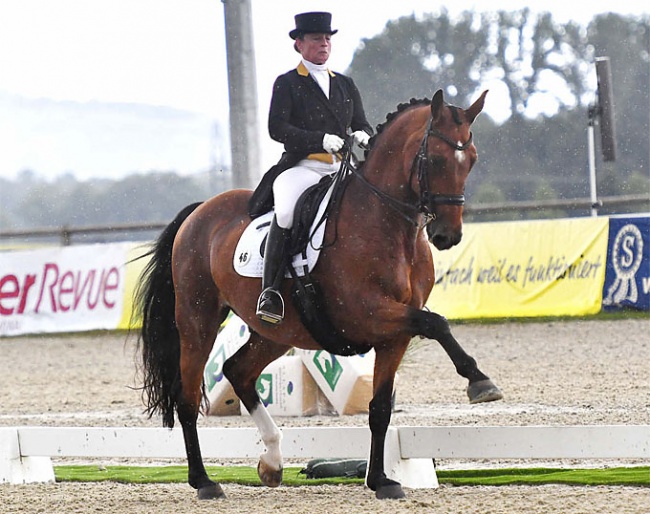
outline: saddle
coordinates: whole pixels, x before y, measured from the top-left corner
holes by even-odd
[[[294,211],[294,219],[288,251],[289,255],[294,255],[304,252],[310,242],[312,235],[321,225],[324,227],[328,212],[328,204],[331,197],[333,181],[333,176],[325,176],[316,184],[307,189],[299,198]],[[321,216],[317,216],[322,204],[324,208]]]
[[[286,278],[291,277],[290,269],[294,270],[299,276],[303,276],[313,269],[318,259],[324,238],[325,224],[332,193],[333,177],[324,177],[319,183],[309,188],[300,196],[295,209],[294,221],[287,253],[290,261],[287,265]],[[257,278],[261,277],[263,273],[263,257],[268,232],[274,213],[271,211],[257,217],[245,230],[238,243],[234,254],[233,265],[236,272],[243,276]]]

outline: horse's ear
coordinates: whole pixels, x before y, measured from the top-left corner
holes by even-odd
[[[483,109],[485,100],[488,90],[485,90],[477,100],[465,111],[465,115],[467,120],[469,124],[472,124],[478,115]]]
[[[441,89],[437,90],[432,99],[431,106],[431,114],[434,124],[438,119],[441,114],[444,103],[443,91]]]

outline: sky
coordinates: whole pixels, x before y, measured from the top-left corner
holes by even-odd
[[[27,99],[50,99],[55,101],[124,103],[167,107],[190,112],[214,121],[228,130],[228,90],[225,47],[224,4],[219,0],[0,0],[0,93]],[[524,5],[521,1],[507,0],[445,2],[437,0],[363,1],[337,0],[251,0],[258,98],[261,163],[264,170],[279,158],[281,146],[270,142],[265,126],[272,85],[276,76],[294,67],[300,58],[294,51],[288,33],[294,26],[295,13],[313,10],[327,10],[333,13],[332,26],[340,31],[333,38],[333,49],[329,64],[331,69],[341,71],[346,69],[362,39],[378,35],[389,20],[412,14],[434,13],[445,7],[452,16],[466,10],[520,10]],[[532,11],[550,11],[557,22],[573,20],[586,25],[596,14],[613,11],[623,14],[648,14],[650,7],[637,0],[592,0],[581,5],[563,0],[545,0],[528,4]],[[10,145],[5,137],[11,130],[6,123],[0,131],[0,176],[15,177],[21,162],[16,158],[9,164],[3,160],[17,140]],[[498,119],[498,105],[488,105],[485,112]],[[29,131],[21,133],[20,138],[29,138]],[[64,170],[41,170],[53,174]]]

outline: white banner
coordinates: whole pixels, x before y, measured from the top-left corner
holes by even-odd
[[[116,243],[52,248],[29,251],[0,252],[0,337],[30,333],[79,331],[117,328],[123,313],[127,255],[133,243]]]

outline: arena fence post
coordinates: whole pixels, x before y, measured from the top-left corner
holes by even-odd
[[[385,470],[388,477],[401,483],[404,487],[413,489],[430,488],[437,488],[439,485],[433,459],[429,458],[403,458],[400,440],[400,433],[397,427],[391,427],[388,431],[386,437],[384,461]]]
[[[22,456],[20,449],[19,429],[12,427],[2,427],[0,430],[0,483],[18,484],[35,483],[49,483],[55,481],[54,470],[50,457],[38,456]]]

